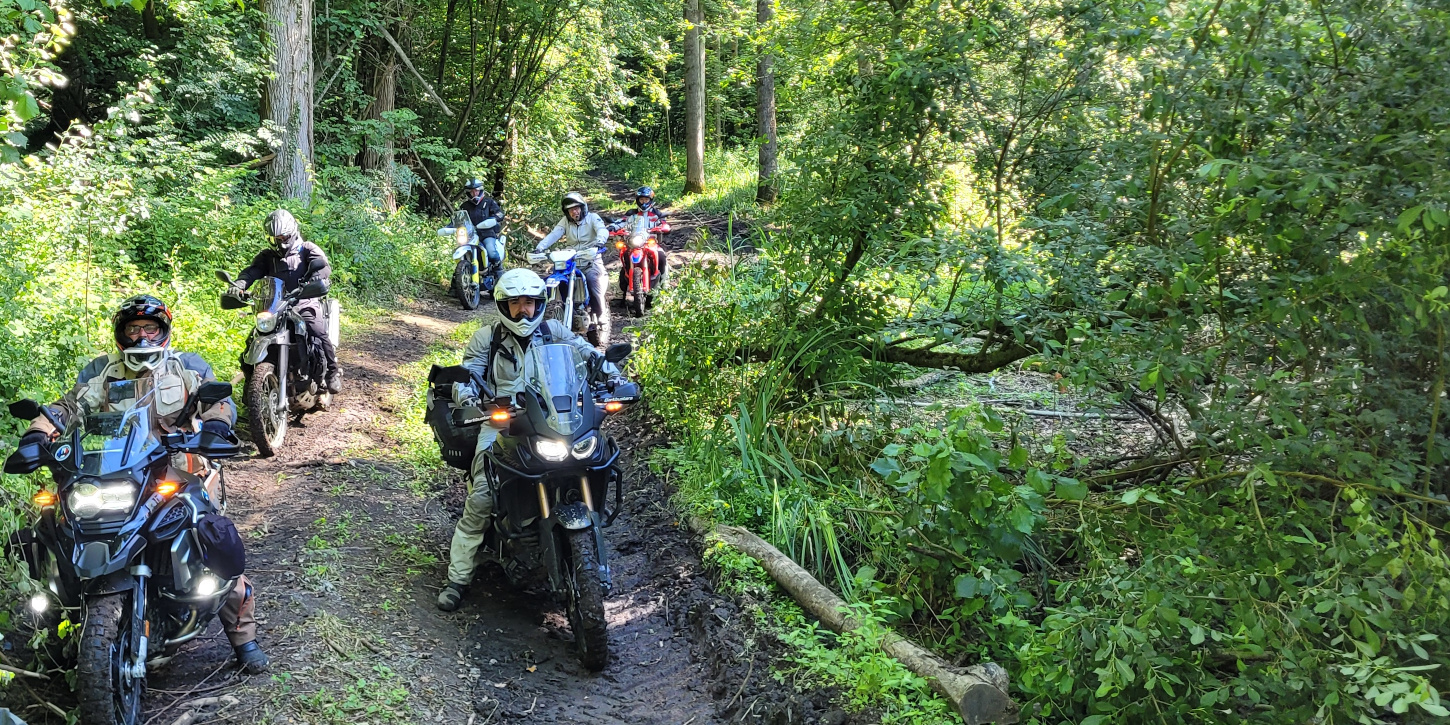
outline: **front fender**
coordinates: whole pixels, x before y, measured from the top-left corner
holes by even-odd
[[[277,344],[283,344],[283,333],[279,330],[267,335],[254,335],[250,341],[242,359],[244,364],[255,365],[265,360],[272,345]]]
[[[462,245],[457,247],[452,255],[455,260],[460,260],[464,258],[464,256],[469,254],[473,248],[472,245]]]
[[[559,525],[568,530],[581,530],[590,527],[593,523],[589,510],[582,501],[555,507],[552,512]]]

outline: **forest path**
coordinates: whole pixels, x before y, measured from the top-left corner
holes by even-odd
[[[543,591],[512,591],[496,566],[482,565],[463,609],[443,614],[434,604],[447,564],[447,549],[464,494],[460,471],[429,471],[421,479],[389,453],[406,445],[415,383],[426,373],[425,357],[442,349],[455,361],[463,343],[453,331],[474,318],[487,325],[496,314],[490,302],[469,313],[450,300],[418,300],[363,328],[339,346],[346,387],[328,412],[310,415],[290,431],[282,451],[271,459],[243,458],[227,464],[231,514],[248,544],[249,575],[257,584],[260,639],[273,661],[269,676],[238,677],[227,641],[216,623],[151,677],[144,723],[170,725],[196,696],[232,695],[241,701],[219,712],[198,712],[197,723],[485,723],[490,722],[715,723],[724,687],[710,673],[743,668],[716,632],[735,607],[712,594],[691,539],[672,510],[663,484],[643,465],[644,452],[657,443],[640,415],[614,419],[608,425],[625,450],[626,485],[623,515],[607,535],[616,574],[614,594],[606,601],[612,661],[602,673],[589,673],[575,662],[565,612]],[[614,342],[630,339],[634,320],[614,305]]]

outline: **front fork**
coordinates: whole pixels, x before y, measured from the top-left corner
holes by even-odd
[[[541,513],[539,543],[547,569],[548,577],[552,591],[561,592],[567,589],[563,563],[563,554],[557,548],[560,537],[555,537],[555,529],[562,526],[555,514],[564,512],[554,510],[549,503],[546,488],[540,480],[536,484]],[[611,569],[608,562],[607,550],[603,535],[604,521],[594,505],[588,475],[583,475],[580,481],[580,492],[588,517],[587,527],[591,530],[602,583],[607,597],[612,588]],[[568,532],[579,528],[570,529],[565,527]]]
[[[123,675],[133,680],[144,680],[146,676],[146,662],[148,654],[150,623],[146,615],[148,581],[151,575],[151,568],[144,564],[138,564],[130,569],[135,580],[132,596],[131,626],[133,647],[131,661],[123,667]]]

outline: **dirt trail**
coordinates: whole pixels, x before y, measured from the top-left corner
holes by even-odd
[[[471,314],[444,300],[422,300],[372,325],[340,346],[347,387],[329,412],[308,416],[274,459],[238,459],[227,466],[232,516],[248,543],[249,573],[259,589],[260,638],[274,663],[269,676],[241,678],[230,660],[230,649],[217,623],[151,678],[145,725],[170,725],[197,695],[232,695],[240,701],[218,713],[200,712],[199,723],[437,723],[556,722],[633,723],[815,722],[802,715],[827,704],[777,692],[764,661],[750,663],[758,646],[736,627],[738,609],[711,591],[694,544],[669,504],[667,491],[640,459],[657,442],[640,414],[610,421],[610,432],[623,442],[627,486],[623,514],[607,534],[616,572],[614,594],[606,601],[612,659],[603,673],[588,673],[574,661],[566,616],[544,591],[511,591],[497,567],[482,566],[464,608],[445,615],[434,604],[447,562],[447,546],[464,497],[461,472],[436,472],[421,479],[386,453],[400,446],[407,394],[430,347],[475,315],[489,325],[490,303]],[[628,340],[634,321],[614,305],[614,342]]]

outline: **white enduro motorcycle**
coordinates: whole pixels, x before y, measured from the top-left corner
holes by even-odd
[[[457,244],[452,257],[457,260],[452,280],[452,290],[466,309],[472,310],[477,308],[485,293],[491,295],[497,280],[503,272],[503,262],[506,257],[507,235],[501,234],[499,221],[491,217],[475,228],[466,211],[457,211],[452,218],[450,226],[438,229],[439,236],[453,237]]]

